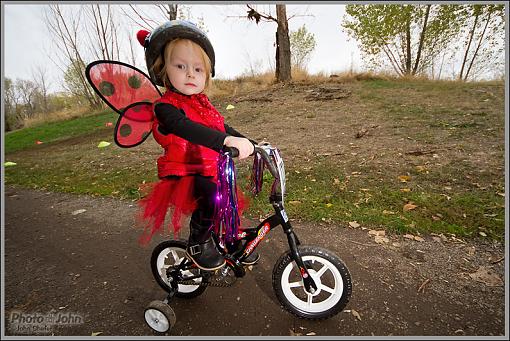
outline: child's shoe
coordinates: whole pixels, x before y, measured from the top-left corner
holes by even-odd
[[[200,268],[207,271],[211,271],[219,269],[225,265],[225,260],[222,254],[218,250],[211,236],[205,242],[201,243],[191,243],[191,239],[186,250],[186,253],[191,260]]]

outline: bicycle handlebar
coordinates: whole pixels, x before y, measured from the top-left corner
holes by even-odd
[[[240,156],[239,155],[239,150],[236,148],[235,147],[223,146],[222,149],[225,152],[229,153],[232,158]]]

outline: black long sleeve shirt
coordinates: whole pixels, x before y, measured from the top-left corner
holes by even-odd
[[[187,117],[183,111],[170,104],[164,103],[159,103],[155,105],[155,114],[159,122],[158,130],[164,135],[173,134],[187,140],[192,143],[201,145],[212,149],[219,152],[222,149],[224,140],[228,135],[239,137],[246,137],[225,123],[224,125],[226,133],[207,127],[199,123],[194,122]]]

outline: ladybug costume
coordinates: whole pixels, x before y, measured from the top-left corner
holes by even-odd
[[[224,123],[224,118],[213,106],[205,94],[200,93],[189,95],[181,93],[171,84],[162,95],[156,85],[163,86],[163,80],[153,71],[153,66],[159,56],[164,56],[163,52],[168,43],[175,39],[187,39],[199,45],[209,58],[211,69],[211,77],[214,77],[215,54],[212,45],[204,32],[188,21],[174,20],[165,23],[151,32],[142,30],[137,33],[137,39],[145,49],[145,55],[149,76],[132,66],[124,63],[113,61],[95,61],[87,66],[86,75],[89,82],[98,95],[114,110],[120,114],[115,128],[114,141],[121,147],[133,147],[143,142],[152,133],[154,138],[164,150],[164,154],[157,159],[157,165],[159,181],[149,185],[150,193],[139,201],[141,210],[139,217],[145,222],[144,231],[139,240],[141,244],[148,244],[155,232],[163,232],[162,225],[169,210],[173,211],[171,223],[175,235],[181,228],[182,215],[191,215],[190,224],[190,235],[187,250],[188,257],[199,267],[206,270],[215,270],[226,264],[210,234],[217,210],[216,201],[218,190],[218,157],[226,137],[230,135],[244,138],[244,136]],[[245,201],[241,193],[237,193],[237,209],[242,212]],[[252,257],[245,260],[245,264],[254,264],[258,259],[258,255],[253,252]]]

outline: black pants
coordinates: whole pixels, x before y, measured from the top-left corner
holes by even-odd
[[[215,199],[217,188],[217,186],[212,177],[207,177],[200,175],[194,175],[195,179],[194,188],[194,195],[197,200],[198,207],[192,214],[190,222],[190,242],[197,243],[201,243],[208,239],[210,235],[210,229],[213,223],[215,207]]]

